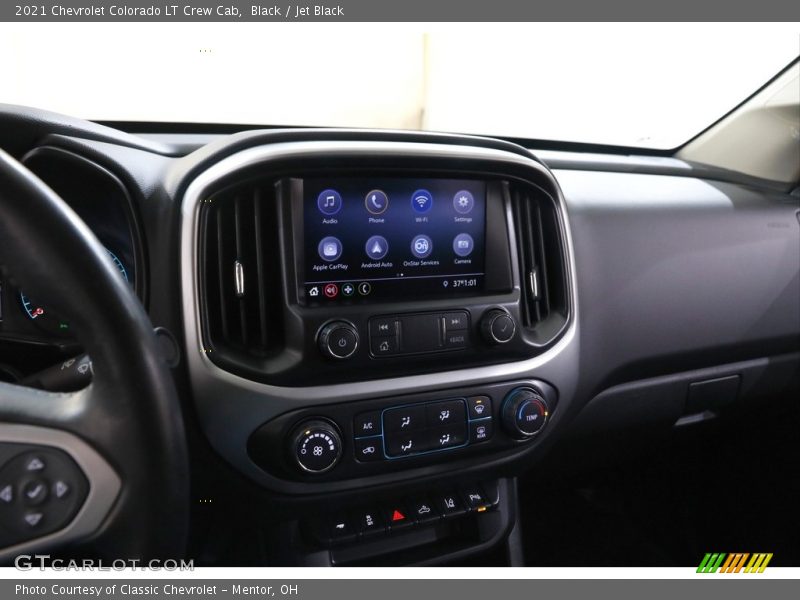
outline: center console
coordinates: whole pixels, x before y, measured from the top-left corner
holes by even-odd
[[[278,495],[330,501],[368,488],[377,496],[397,485],[425,486],[432,497],[447,492],[450,473],[459,473],[486,491],[487,481],[510,475],[542,445],[569,405],[577,349],[574,344],[576,319],[568,227],[559,188],[547,169],[518,147],[457,138],[458,144],[440,135],[418,140],[398,133],[393,140],[354,134],[338,138],[313,141],[283,140],[237,149],[194,176],[183,195],[182,255],[184,308],[189,368],[201,424],[212,445],[230,464],[258,484]],[[464,511],[474,515],[497,506],[508,516],[510,498],[502,499]],[[318,528],[305,538],[330,541]]]

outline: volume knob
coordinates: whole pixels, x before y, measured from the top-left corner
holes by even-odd
[[[320,331],[318,337],[318,343],[321,353],[329,358],[340,360],[349,358],[357,351],[359,340],[358,330],[351,323],[344,321],[334,321],[325,325]]]

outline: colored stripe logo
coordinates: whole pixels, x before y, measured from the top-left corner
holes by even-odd
[[[696,573],[763,573],[767,567],[773,556],[773,553],[706,553],[703,559],[697,569]]]

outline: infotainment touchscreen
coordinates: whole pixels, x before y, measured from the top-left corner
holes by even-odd
[[[303,269],[301,281],[305,299],[311,303],[375,298],[405,300],[464,292],[475,294],[483,290],[485,275],[486,182],[473,180],[406,178],[316,178],[303,180]]]

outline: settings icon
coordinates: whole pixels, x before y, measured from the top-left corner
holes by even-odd
[[[461,214],[466,214],[472,211],[475,203],[473,195],[468,190],[461,190],[454,195],[453,202],[454,209]]]

